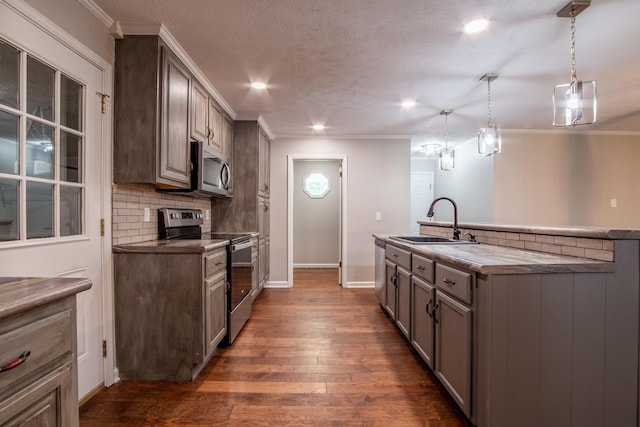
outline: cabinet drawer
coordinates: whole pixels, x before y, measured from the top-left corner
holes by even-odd
[[[412,253],[412,273],[418,276],[428,282],[433,284],[434,278],[434,261]]]
[[[471,290],[472,282],[473,278],[471,274],[452,268],[440,264],[436,264],[435,274],[436,276],[435,284],[437,288],[455,297],[468,304],[470,304],[472,299]]]
[[[403,250],[391,245],[387,244],[386,246],[385,253],[386,258],[392,261],[410,271],[411,269],[411,253],[407,251]]]
[[[214,252],[205,253],[204,257],[205,261],[205,278],[208,278],[218,272],[226,268],[226,252],[223,248],[223,250],[214,251]]]
[[[72,311],[68,309],[45,317],[36,318],[33,322],[0,333],[0,366],[4,366],[17,359],[25,352],[31,352],[24,362],[7,371],[0,373],[0,392],[9,388],[11,384],[18,381],[23,382],[31,374],[66,354],[70,357],[72,353],[72,341],[71,333],[76,330],[74,324],[72,328]],[[21,316],[30,316],[31,312],[27,312]]]

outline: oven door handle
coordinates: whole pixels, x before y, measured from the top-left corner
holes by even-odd
[[[234,244],[231,245],[231,252],[234,252],[251,247],[252,245],[251,241],[249,240],[250,241]]]

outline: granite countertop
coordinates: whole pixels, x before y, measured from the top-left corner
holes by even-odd
[[[192,240],[188,239],[184,240],[177,239],[175,240],[155,240],[117,245],[112,247],[113,253],[201,253],[226,246],[230,240],[216,239],[207,240],[205,239],[198,240],[196,239]]]
[[[374,234],[373,236],[396,246],[417,254],[426,256],[437,261],[446,262],[473,271],[483,274],[521,274],[544,273],[595,272],[613,272],[616,265],[612,262],[600,261],[561,255],[557,255],[487,244],[434,244],[420,245],[410,244],[391,239],[389,234]]]
[[[506,225],[482,223],[458,223],[460,229],[472,229],[496,231],[520,233],[543,234],[578,237],[583,238],[616,239],[620,240],[631,239],[635,240],[640,239],[640,230],[624,229],[616,229],[596,227],[559,227],[545,226],[523,225]],[[452,222],[432,221],[418,221],[420,225],[446,227],[451,228]]]
[[[36,278],[14,277],[0,277],[0,319],[55,301],[88,289],[92,286],[91,279],[81,278]]]

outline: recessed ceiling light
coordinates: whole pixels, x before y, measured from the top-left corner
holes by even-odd
[[[476,33],[482,31],[487,28],[487,27],[489,23],[488,19],[480,18],[471,21],[467,23],[464,27],[464,31],[469,34]]]
[[[321,131],[325,129],[325,125],[321,124],[314,124],[312,127],[313,130],[316,131]]]
[[[262,82],[253,82],[252,84],[251,82],[251,87],[255,89],[261,90],[266,89],[266,84]]]
[[[416,106],[416,101],[414,100],[406,100],[401,103],[401,107],[404,109],[408,109],[413,108]]]

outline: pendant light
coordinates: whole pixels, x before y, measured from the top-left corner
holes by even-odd
[[[571,78],[570,83],[558,85],[555,88],[553,97],[554,111],[554,117],[553,126],[560,127],[564,127],[588,124],[593,124],[596,120],[596,85],[595,81],[583,81],[577,79],[575,55],[575,17],[590,5],[590,0],[573,0],[557,13],[557,17],[570,18],[571,26]]]
[[[449,171],[453,169],[455,164],[455,156],[454,149],[448,149],[448,115],[452,113],[452,110],[444,110],[440,112],[440,115],[444,115],[445,119],[445,147],[440,150],[439,157],[439,165],[440,169],[445,171]]]
[[[484,156],[490,156],[496,153],[501,153],[501,130],[491,122],[491,82],[497,78],[498,74],[485,74],[480,79],[480,81],[486,81],[487,83],[488,102],[487,103],[488,107],[487,112],[487,124],[486,128],[481,128],[478,132],[478,153]]]

